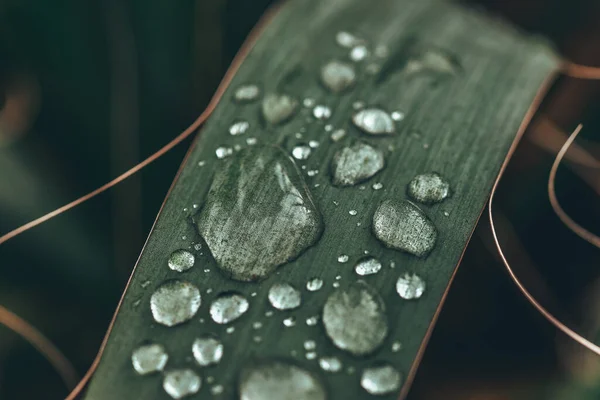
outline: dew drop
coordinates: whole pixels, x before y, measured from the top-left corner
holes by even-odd
[[[372,184],[372,189],[375,190],[381,190],[383,188],[383,184],[379,182]]]
[[[444,214],[443,212],[444,216],[448,217],[450,215],[449,212],[445,211],[444,210]]]
[[[171,270],[179,272],[183,272],[188,270],[194,266],[195,258],[193,254],[188,251],[180,249],[173,252],[170,256],[168,261],[168,265]]]
[[[294,147],[292,151],[292,154],[295,159],[300,160],[307,160],[311,153],[311,148],[307,145],[302,144],[304,145],[299,145]]]
[[[268,399],[287,400],[325,400],[327,396],[325,388],[319,380],[309,371],[288,362],[275,360],[261,360],[247,366],[242,370],[239,387],[240,400],[264,400]]]
[[[355,271],[358,275],[363,276],[370,275],[378,273],[382,269],[382,265],[380,261],[373,257],[367,257],[358,261],[355,267]]]
[[[343,129],[337,129],[331,133],[330,137],[333,142],[337,142],[344,138],[346,135],[346,131]]]
[[[362,101],[355,101],[352,105],[353,109],[358,110],[363,109],[365,107],[365,103]]]
[[[339,282],[335,282],[331,285],[335,288],[336,288],[336,289],[340,287],[340,283]]]
[[[170,395],[174,399],[180,399],[194,394],[198,392],[201,386],[201,379],[192,369],[179,369],[175,370],[172,370],[165,373],[163,381],[163,387],[166,393]]]
[[[367,108],[360,110],[353,115],[352,121],[355,126],[365,133],[372,135],[383,135],[395,133],[395,128],[394,121],[388,113],[378,108]]]
[[[198,166],[201,167],[202,167],[207,163],[203,160],[202,160],[198,162]]]
[[[357,281],[347,288],[334,291],[328,298],[323,309],[323,323],[327,335],[332,341],[335,346],[357,356],[367,355],[375,351],[384,341],[388,332],[388,323],[383,300],[376,290],[363,281]]]
[[[364,181],[372,177],[384,168],[385,164],[383,152],[365,143],[357,142],[354,145],[340,149],[335,154],[332,161],[332,180],[334,185],[339,186],[352,186]]]
[[[206,378],[206,382],[209,384],[210,384],[214,383],[215,379],[213,376],[209,376]]]
[[[250,127],[250,126],[249,122],[245,121],[237,121],[232,124],[229,128],[229,133],[233,136],[241,135],[247,132]]]
[[[300,291],[295,288],[291,285],[287,283],[275,283],[269,290],[268,294],[268,298],[272,306],[277,309],[282,310],[291,310],[297,308],[301,305],[301,295]]]
[[[444,51],[436,49],[422,49],[412,56],[406,64],[403,70],[404,73],[408,75],[423,72],[431,72],[444,75],[457,75],[462,69],[455,57]]]
[[[312,112],[314,117],[319,120],[326,120],[330,118],[332,114],[332,112],[330,108],[324,105],[318,105],[314,107]]]
[[[313,340],[306,340],[303,345],[305,350],[310,351],[315,350],[316,348],[316,342]]]
[[[401,342],[395,341],[394,343],[393,341],[391,348],[392,352],[397,352],[401,350],[403,346]]]
[[[368,48],[364,45],[357,45],[352,48],[349,54],[350,59],[355,62],[359,62],[364,60],[369,56],[369,52]]]
[[[358,214],[357,210],[350,210],[349,213],[349,215],[354,216],[356,216]]]
[[[270,311],[266,311],[265,314],[266,317],[270,317],[274,315],[272,314],[274,314],[272,310],[268,310]]]
[[[319,147],[319,142],[315,140],[311,140],[310,142],[309,140],[309,147],[314,148],[312,149],[317,148]]]
[[[312,98],[307,98],[303,99],[303,106],[306,108],[313,108],[316,103],[314,99]]]
[[[202,245],[199,243],[198,243],[194,245],[194,250],[198,251],[202,249]]]
[[[233,149],[229,147],[228,147],[220,146],[222,147],[218,147],[215,151],[215,153],[218,159],[223,159],[228,157],[232,155],[233,153]]]
[[[341,362],[338,358],[334,357],[321,357],[319,360],[319,365],[323,371],[329,372],[333,373],[338,372],[342,369],[343,366]]]
[[[257,330],[261,328],[262,328],[263,324],[262,323],[257,321],[253,323],[253,329]]]
[[[169,357],[163,345],[154,343],[140,346],[133,351],[131,358],[132,364],[134,369],[138,374],[143,375],[149,374],[163,370],[167,362]]]
[[[403,112],[399,111],[394,111],[391,113],[391,117],[394,121],[398,122],[401,121],[405,118],[405,114]]]
[[[211,394],[214,395],[219,395],[223,393],[224,391],[224,387],[221,385],[216,385],[211,388]]]
[[[338,256],[337,261],[340,263],[344,263],[348,262],[349,258],[349,256],[344,254]]]
[[[328,124],[324,126],[324,130],[327,132],[331,132],[333,130],[333,126],[332,124]]]
[[[361,43],[363,41],[354,35],[346,31],[341,31],[336,34],[336,43],[342,47],[349,48],[351,48]]]
[[[307,176],[312,177],[316,176],[317,174],[318,176],[319,171],[317,170],[308,170],[307,172]]]
[[[298,101],[293,97],[283,94],[267,94],[263,100],[262,105],[262,111],[264,119],[269,123],[273,125],[284,123],[293,117],[297,110],[298,106]]]
[[[258,343],[262,342],[262,337],[260,336],[254,336],[253,338],[254,342]]]
[[[252,146],[256,145],[257,143],[257,139],[253,137],[249,137],[251,138],[247,138],[246,141],[247,145]]]
[[[306,288],[307,290],[312,292],[317,291],[321,289],[323,285],[323,280],[319,278],[316,277],[311,279],[306,283]]]
[[[451,195],[450,184],[437,173],[427,173],[425,174],[417,175],[411,180],[408,186],[408,193],[411,198],[421,203],[428,204],[440,203]]]
[[[218,296],[210,305],[210,314],[214,322],[221,324],[227,324],[241,317],[249,308],[249,302],[245,297],[237,293],[230,292],[228,293],[224,293]]]
[[[316,326],[316,325],[318,322],[318,316],[313,316],[306,319],[306,325],[309,326]]]
[[[235,329],[235,327],[233,326],[231,326],[227,328],[226,331],[227,334],[231,334],[234,333]]]
[[[246,103],[251,102],[257,99],[260,94],[260,90],[257,85],[249,84],[250,85],[245,85],[238,87],[234,93],[234,100],[239,103]]]
[[[375,212],[373,218],[373,231],[376,237],[388,247],[395,249],[404,251],[417,256],[422,257],[426,256],[434,247],[437,239],[437,230],[433,224],[421,209],[409,201],[389,200],[385,200],[379,206]]]
[[[212,337],[202,337],[195,340],[192,347],[192,352],[197,363],[201,366],[207,366],[219,363],[222,358],[224,350],[223,344],[218,340]]]
[[[367,368],[365,368],[361,376],[361,385],[369,394],[376,395],[381,395],[391,393],[396,391],[399,389],[402,382],[402,376],[394,367],[388,364],[382,364],[384,365]]]
[[[396,290],[400,297],[407,300],[417,299],[421,297],[426,289],[426,285],[422,278],[415,274],[406,273],[402,276],[398,278],[396,285]]]
[[[293,317],[289,317],[283,320],[283,325],[286,327],[292,327],[296,325],[296,321],[295,317],[291,316]]]
[[[325,87],[334,93],[340,93],[348,89],[353,86],[356,80],[356,72],[353,66],[350,64],[334,60],[327,63],[321,69],[321,81]]]
[[[201,295],[199,289],[191,283],[185,281],[175,280],[170,280],[158,287],[151,297],[150,304],[152,314],[155,321],[160,324],[171,327],[185,322],[194,317],[200,307],[201,301]]]

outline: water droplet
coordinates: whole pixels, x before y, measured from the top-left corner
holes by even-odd
[[[405,114],[403,112],[399,111],[394,111],[391,113],[391,117],[394,121],[398,122],[401,121],[405,118]]]
[[[185,281],[175,280],[169,280],[158,287],[151,297],[150,305],[152,314],[155,321],[160,324],[171,327],[187,321],[193,317],[197,312],[201,303],[201,295],[199,289],[191,283]]]
[[[287,400],[325,400],[327,396],[325,388],[318,379],[309,371],[288,362],[275,360],[261,360],[247,366],[242,370],[239,389],[240,396],[240,400],[264,400],[268,399]]]
[[[352,61],[357,62],[363,61],[365,59],[369,56],[369,52],[368,48],[364,45],[357,45],[350,50],[349,56]]]
[[[316,119],[321,120],[325,120],[330,118],[332,114],[332,112],[330,108],[324,105],[318,105],[313,108],[313,115]]]
[[[403,347],[401,342],[396,341],[392,343],[392,347],[391,348],[392,352],[397,352],[401,350],[402,348]]]
[[[145,375],[163,370],[167,362],[169,357],[164,347],[160,344],[152,343],[154,344],[149,344],[143,345],[134,350],[131,357],[133,367],[136,372],[141,375]]]
[[[229,133],[234,136],[240,135],[246,133],[250,126],[249,122],[245,121],[237,121],[232,124],[229,128]]]
[[[272,306],[277,309],[282,310],[289,310],[297,308],[301,305],[301,295],[300,291],[295,288],[291,285],[287,283],[275,283],[269,290],[268,294],[268,298]]]
[[[307,352],[305,356],[307,360],[312,360],[316,359],[317,355],[317,353],[315,352]]]
[[[353,115],[352,121],[355,126],[365,133],[372,135],[380,135],[391,134],[395,132],[395,128],[394,121],[388,113],[378,108],[367,108],[360,110]]]
[[[340,263],[344,263],[348,262],[349,258],[349,256],[344,254],[338,256],[337,261]]]
[[[363,276],[370,275],[378,273],[382,269],[382,265],[380,261],[373,257],[367,257],[358,261],[355,267],[355,272],[359,275]]]
[[[350,375],[354,374],[355,370],[355,368],[351,366],[347,368],[347,373]]]
[[[293,317],[289,317],[283,320],[283,325],[286,327],[292,327],[296,325],[296,321],[295,317],[291,316]]]
[[[309,177],[313,177],[316,176],[319,172],[318,170],[310,170],[306,172]]]
[[[249,302],[245,297],[237,293],[230,292],[221,294],[210,304],[210,314],[214,322],[221,324],[227,324],[241,317],[249,308]]]
[[[356,216],[358,214],[357,210],[350,210],[349,213],[349,215],[354,216]]]
[[[319,365],[323,371],[335,373],[335,372],[339,372],[342,368],[343,366],[341,362],[338,358],[334,357],[323,357],[319,359]]]
[[[199,243],[198,243],[194,245],[194,249],[197,251],[201,250],[202,249],[202,245]]]
[[[307,145],[302,144],[304,145],[298,145],[293,148],[292,153],[293,157],[298,160],[307,160],[311,153],[311,148]]]
[[[192,347],[192,351],[195,359],[200,366],[206,366],[219,363],[223,355],[224,347],[220,341],[212,337],[202,337],[195,340]]]
[[[332,175],[333,184],[339,186],[352,186],[369,179],[383,169],[385,165],[384,156],[383,152],[365,143],[359,142],[349,147],[345,147],[337,151],[334,156],[332,162]]]
[[[408,186],[408,192],[409,196],[420,203],[429,204],[439,203],[447,198],[451,195],[450,184],[437,173],[427,173],[425,174],[417,175],[411,180]]]
[[[390,264],[389,265],[391,269],[393,269],[397,266],[396,265],[395,261],[390,261]]]
[[[324,126],[324,130],[327,132],[331,132],[333,130],[333,126],[332,124],[328,124]]]
[[[194,394],[198,392],[201,386],[201,379],[192,369],[179,369],[175,370],[172,370],[165,373],[163,381],[163,387],[166,393],[170,395],[174,399],[180,399]]]
[[[385,200],[379,206],[375,212],[373,218],[373,231],[376,237],[388,247],[407,252],[420,257],[426,256],[434,247],[437,239],[437,230],[433,224],[421,209],[409,201],[389,200]]]
[[[265,312],[265,316],[268,317],[270,317],[274,314],[272,310],[268,310],[270,311]]]
[[[321,69],[321,81],[325,87],[334,93],[340,93],[348,89],[353,86],[356,80],[356,72],[353,66],[350,64],[334,60],[327,63]]]
[[[335,282],[331,285],[335,288],[339,288],[340,287],[340,283],[339,282]]]
[[[252,146],[256,145],[257,143],[257,139],[253,137],[249,137],[251,138],[247,138],[246,141],[247,145]]]
[[[415,274],[409,274],[407,273],[402,276],[398,278],[396,285],[396,290],[400,297],[407,300],[417,299],[421,297],[426,289],[426,285],[422,278]]]
[[[175,250],[171,255],[168,261],[168,265],[171,270],[179,272],[183,272],[188,270],[194,266],[195,258],[193,254],[185,250]]]
[[[344,138],[346,134],[346,131],[343,129],[338,129],[331,133],[330,137],[333,142],[337,142]]]
[[[206,382],[209,384],[210,384],[214,383],[215,379],[213,376],[209,376],[206,378]]]
[[[352,105],[353,109],[358,110],[359,110],[365,107],[365,103],[362,101],[355,101]]]
[[[264,119],[269,123],[275,125],[283,123],[293,117],[297,110],[298,106],[298,101],[293,97],[283,94],[267,94],[263,100],[262,105],[262,111]]]
[[[254,336],[253,338],[254,342],[259,343],[262,341],[262,337],[260,336]]]
[[[251,295],[251,297],[256,297],[257,296],[257,292],[252,292]]]
[[[318,316],[314,316],[307,318],[306,321],[307,326],[316,326],[316,325],[318,322]]]
[[[211,388],[211,394],[214,395],[219,395],[223,393],[224,391],[224,387],[221,385],[216,385]]]
[[[327,300],[323,309],[323,322],[327,335],[338,348],[345,350],[357,356],[367,355],[375,351],[384,341],[388,332],[388,323],[385,311],[385,306],[381,297],[374,288],[362,281],[358,281],[347,288],[334,291]]]
[[[265,278],[278,267],[297,257],[320,238],[323,227],[321,216],[315,206],[301,174],[289,156],[281,148],[266,146],[252,146],[238,153],[216,172],[207,200],[198,217],[194,222],[208,246],[220,269],[235,280],[254,281]]]
[[[336,280],[340,280],[342,278],[341,275],[337,275],[335,278]]]
[[[445,211],[443,212],[444,216],[448,217],[450,214],[449,212]]]
[[[198,162],[198,166],[200,167],[203,167],[206,163],[206,162],[202,160]]]
[[[231,334],[235,331],[235,327],[233,326],[231,326],[227,328],[226,331],[227,334]]]
[[[309,147],[314,148],[318,148],[319,146],[319,142],[315,140],[310,140],[309,143]]]
[[[257,330],[258,329],[262,328],[263,324],[262,323],[258,321],[253,323],[253,329]]]
[[[422,72],[431,72],[444,75],[457,75],[460,71],[462,69],[455,57],[444,51],[436,49],[422,49],[412,56],[406,64],[403,70],[405,74],[409,75]]]
[[[319,278],[316,277],[311,279],[307,282],[306,287],[307,290],[312,292],[317,291],[321,289],[323,285],[323,280]]]
[[[362,40],[350,33],[345,31],[341,31],[336,34],[336,40],[337,44],[341,46],[346,48],[350,48],[357,45],[358,44],[362,43]]]
[[[391,393],[396,391],[399,389],[402,382],[402,376],[394,367],[388,364],[382,364],[384,365],[367,368],[365,368],[361,376],[361,385],[369,394],[376,395],[381,395]]]
[[[373,191],[374,190],[381,190],[383,188],[383,184],[379,182],[372,184]]]
[[[222,147],[218,147],[215,151],[215,153],[218,159],[223,159],[232,155],[233,153],[233,149],[229,147],[220,146]]]
[[[389,48],[385,45],[380,44],[375,47],[374,52],[375,56],[379,58],[387,58],[389,55]]]
[[[244,85],[237,88],[234,94],[234,100],[239,103],[246,103],[251,102],[257,99],[260,94],[260,88],[256,85],[251,84],[247,85]]]
[[[313,340],[306,340],[303,345],[305,350],[309,351],[317,349],[316,348],[316,342]]]

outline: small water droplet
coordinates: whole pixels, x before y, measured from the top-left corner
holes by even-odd
[[[421,297],[426,289],[426,285],[423,279],[418,276],[419,275],[406,273],[402,276],[398,278],[396,285],[396,290],[400,297],[407,300],[417,299]]]
[[[291,316],[293,317],[289,317],[283,320],[283,325],[286,327],[292,327],[296,325],[296,321],[295,317]]]
[[[310,351],[315,350],[316,348],[316,342],[313,340],[306,340],[303,345],[305,350]]]
[[[336,288],[336,289],[340,287],[340,283],[339,282],[335,282],[331,285],[335,288]]]
[[[258,329],[262,328],[263,324],[260,322],[258,321],[253,323],[253,329],[257,330]]]
[[[206,163],[206,162],[202,160],[198,162],[198,166],[200,167],[203,167]]]
[[[306,319],[306,325],[309,326],[316,326],[316,325],[318,322],[318,316],[313,316]]]
[[[332,124],[328,124],[324,126],[324,130],[327,132],[331,132],[333,130],[333,126]]]
[[[308,159],[311,153],[311,148],[307,145],[301,144],[303,145],[298,145],[293,148],[292,153],[293,157],[298,160],[304,160]]]
[[[216,385],[211,388],[211,394],[214,395],[219,395],[223,393],[224,391],[224,387],[221,385]]]
[[[210,384],[214,383],[215,379],[213,376],[209,376],[206,378],[206,382],[209,384]]]
[[[337,261],[340,263],[344,263],[348,262],[349,258],[349,256],[344,254],[338,256]]]
[[[330,118],[332,114],[332,112],[330,108],[324,105],[318,105],[313,108],[313,112],[312,112],[314,117],[319,120],[325,120]]]
[[[173,252],[170,256],[168,261],[168,265],[171,270],[179,272],[183,272],[188,270],[194,266],[195,260],[195,256],[191,253],[185,250],[180,249]]]
[[[372,177],[384,168],[385,164],[383,152],[365,143],[358,142],[349,147],[345,147],[337,151],[334,156],[332,162],[332,176],[333,184],[339,186],[352,186],[364,181]]]
[[[209,294],[213,292],[213,289],[212,288],[208,288],[206,291],[207,294]]]
[[[227,328],[226,331],[227,334],[231,334],[234,333],[235,329],[235,327],[233,326],[231,326]]]
[[[341,275],[337,275],[335,278],[335,280],[341,280],[342,276],[341,278]]]
[[[339,204],[339,202],[338,202],[334,200],[333,199],[333,204],[337,207]]]
[[[298,106],[298,101],[293,97],[283,94],[267,94],[263,100],[262,105],[262,111],[264,119],[269,123],[273,125],[284,123],[293,117],[297,110]]]
[[[393,269],[397,266],[396,265],[395,261],[390,261],[390,264],[389,265],[391,269]]]
[[[391,113],[391,117],[395,122],[401,121],[405,118],[405,114],[403,112],[399,111],[394,111]]]
[[[209,273],[210,271],[211,270],[207,268],[202,271],[205,273]]]
[[[357,222],[356,225],[358,227],[359,227],[363,224],[361,222]]]
[[[201,386],[201,379],[192,369],[179,369],[175,370],[172,370],[165,373],[163,381],[163,387],[166,393],[170,395],[174,399],[180,399],[194,394],[198,392]]]
[[[309,140],[309,147],[314,148],[312,149],[317,148],[319,147],[319,142],[315,140],[311,140],[310,142]]]
[[[192,352],[197,363],[201,366],[206,366],[219,363],[223,355],[224,347],[220,341],[212,337],[202,337],[195,340],[192,347]]]
[[[381,190],[383,188],[383,184],[379,182],[372,184],[373,191],[374,190]]]
[[[331,133],[330,137],[333,142],[337,142],[344,138],[346,135],[346,130],[342,129],[338,129]]]
[[[296,308],[301,305],[301,295],[300,291],[295,288],[291,285],[287,283],[275,283],[269,290],[268,294],[268,298],[272,306],[277,309],[282,310],[291,310]]]
[[[393,341],[391,348],[392,352],[397,352],[401,350],[403,346],[401,342],[397,341],[395,341],[394,343]]]
[[[445,211],[443,212],[444,216],[448,217],[450,214],[449,212]]]
[[[323,371],[335,373],[335,372],[339,372],[342,368],[343,366],[341,362],[338,358],[334,357],[321,357],[319,360],[319,365]]]
[[[254,336],[253,338],[254,342],[259,343],[262,341],[262,337],[260,336]]]
[[[381,395],[391,393],[396,391],[399,389],[402,382],[402,376],[394,367],[388,364],[381,364],[383,365],[367,368],[365,368],[361,376],[361,385],[369,394],[376,395]]]
[[[358,281],[347,288],[332,292],[325,304],[323,310],[323,323],[326,333],[336,347],[358,356],[367,355],[379,348],[385,339],[389,328],[383,300],[376,290],[363,281]]]
[[[305,356],[307,360],[313,360],[317,358],[317,353],[315,352],[307,352]]]
[[[243,121],[238,121],[233,123],[229,128],[229,133],[233,136],[235,136],[243,134],[247,132],[250,127],[249,121],[245,121],[241,120]]]
[[[198,251],[202,249],[202,245],[199,243],[198,243],[193,246],[194,248],[194,250]]]
[[[354,102],[353,102],[352,106],[354,110],[359,110],[364,108],[365,106],[365,102],[361,101],[356,101]]]
[[[237,319],[247,312],[250,306],[248,300],[240,294],[232,292],[224,293],[218,296],[210,305],[210,314],[214,322],[221,324],[227,324]]]
[[[351,366],[347,368],[347,374],[351,375],[354,374],[355,370],[355,368]]]
[[[205,321],[204,318],[200,318],[199,321],[202,325]]]
[[[367,108],[360,110],[353,115],[352,121],[355,126],[365,133],[372,135],[383,135],[395,133],[395,126],[394,121],[387,112],[377,108]]]
[[[358,45],[353,47],[350,51],[349,56],[350,59],[355,62],[359,62],[364,60],[369,56],[369,52],[368,48],[364,45]]]
[[[350,210],[349,213],[351,216],[356,216],[358,214],[357,210]]]
[[[152,343],[154,344],[149,344],[143,345],[135,349],[132,354],[131,359],[134,370],[141,375],[145,375],[163,370],[167,362],[169,357],[164,347],[160,344]]]
[[[239,103],[246,103],[251,102],[257,99],[260,94],[260,90],[258,86],[253,84],[245,85],[238,87],[234,93],[234,100]]]
[[[268,317],[274,316],[272,315],[274,314],[272,310],[268,310],[270,311],[265,312],[265,316]]]
[[[405,65],[403,72],[408,75],[423,72],[431,72],[444,75],[456,75],[461,71],[461,67],[455,57],[442,50],[429,48],[431,49],[421,49],[414,54]]]
[[[201,295],[199,289],[191,283],[185,281],[175,280],[169,280],[158,287],[151,297],[150,305],[152,314],[155,321],[160,324],[171,327],[187,321],[193,317],[197,312],[201,303]]]
[[[334,93],[340,93],[348,89],[353,86],[356,80],[356,72],[353,66],[350,64],[334,60],[327,63],[321,69],[321,81],[325,87]]]
[[[307,370],[288,362],[276,360],[259,360],[245,367],[242,371],[238,390],[240,395],[240,400],[264,400],[268,399],[287,400],[325,400],[327,396],[326,390],[317,377]]]
[[[233,153],[233,149],[229,147],[220,146],[222,147],[218,147],[215,151],[215,153],[218,159],[223,159],[232,155]]]
[[[317,170],[309,170],[308,169],[307,174],[309,177],[313,177],[317,175],[318,175],[319,171]]]
[[[316,277],[311,279],[306,283],[306,288],[307,290],[312,292],[317,291],[321,289],[323,285],[323,280],[319,278]]]
[[[257,139],[253,137],[249,137],[251,138],[247,138],[246,141],[247,145],[252,146],[256,145],[257,143]]]
[[[303,106],[306,108],[313,108],[316,103],[315,99],[311,98],[307,98],[303,99]]]
[[[363,276],[370,275],[378,273],[382,269],[382,265],[380,261],[373,257],[366,257],[359,260],[355,267],[355,271],[358,275]]]
[[[188,208],[186,207],[182,209],[184,210],[183,211],[184,213],[188,211]]]
[[[411,180],[408,186],[408,193],[411,198],[421,203],[428,204],[438,203],[448,198],[451,194],[450,186],[449,182],[445,180],[437,173],[427,173],[425,174],[417,175]]]
[[[294,135],[296,139],[302,139],[303,135],[302,133],[298,132],[296,133],[294,134],[296,135]]]
[[[374,52],[375,56],[379,58],[387,58],[389,55],[389,49],[386,45],[380,44],[375,47]]]
[[[341,47],[350,48],[359,44],[362,43],[362,40],[358,38],[354,35],[346,31],[341,31],[336,34],[336,40],[337,44],[341,46]]]
[[[422,257],[426,256],[434,247],[437,239],[437,230],[433,224],[421,209],[409,201],[389,200],[385,200],[379,206],[375,212],[373,218],[373,231],[376,237],[388,247],[404,251],[417,256]]]
[[[424,143],[423,146],[423,147],[426,151],[428,149],[430,145],[428,143]]]

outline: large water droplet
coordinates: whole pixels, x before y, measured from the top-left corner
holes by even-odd
[[[180,249],[173,252],[170,256],[168,261],[168,265],[170,269],[178,272],[183,272],[188,270],[194,266],[195,258],[193,254],[188,251]]]
[[[449,197],[451,193],[449,181],[444,180],[438,173],[427,173],[425,174],[417,175],[411,180],[408,186],[408,193],[411,198],[421,203],[428,204],[432,204],[440,202]]]
[[[303,145],[298,145],[293,148],[292,153],[293,157],[298,160],[306,160],[310,156],[311,152],[312,151],[310,146],[302,144]]]
[[[145,375],[163,370],[169,358],[164,347],[160,344],[154,343],[143,345],[134,350],[131,357],[132,364],[135,371],[141,375]]]
[[[321,369],[327,372],[333,372],[331,373],[339,372],[342,368],[343,366],[341,362],[338,358],[334,357],[323,357],[319,359],[319,365]]]
[[[263,100],[262,105],[262,112],[265,120],[269,123],[275,125],[288,121],[296,112],[298,107],[298,101],[293,97],[283,94],[267,94]]]
[[[256,85],[251,84],[247,85],[244,85],[237,88],[234,94],[234,100],[239,103],[246,103],[251,102],[257,99],[260,94],[260,88]]]
[[[301,295],[300,291],[295,288],[291,285],[287,283],[277,283],[270,287],[268,294],[268,298],[272,306],[277,309],[282,310],[289,310],[297,308],[301,305]]]
[[[254,146],[243,150],[217,171],[205,204],[195,222],[199,231],[208,245],[220,268],[234,279],[242,281],[251,281],[265,278],[278,267],[294,259],[319,239],[323,229],[322,220],[300,173],[291,158],[281,148],[273,147]]]
[[[380,261],[373,257],[365,257],[358,261],[355,267],[355,271],[357,274],[362,276],[376,274],[381,270],[382,266]]]
[[[175,280],[171,280],[164,283],[152,294],[150,304],[152,314],[155,321],[163,325],[171,327],[182,323],[192,318],[197,312],[201,303],[201,295],[199,289],[191,283],[185,281]]]
[[[402,375],[392,366],[384,363],[383,365],[367,368],[363,372],[361,376],[361,385],[369,394],[376,395],[381,395],[391,393],[398,390],[402,382]]]
[[[376,237],[388,247],[407,252],[420,257],[426,256],[434,247],[437,239],[437,230],[433,224],[421,209],[409,201],[386,200],[379,205],[373,216],[373,231]]]
[[[384,168],[385,164],[383,152],[365,143],[359,142],[349,147],[345,147],[337,151],[334,156],[332,162],[332,174],[333,184],[339,186],[352,186],[369,179]]]
[[[407,300],[416,299],[420,298],[426,289],[426,285],[422,278],[415,274],[409,274],[407,273],[402,276],[398,278],[396,285],[396,290],[400,297]]]
[[[321,72],[321,80],[324,86],[334,93],[340,93],[353,86],[356,80],[356,72],[353,66],[350,64],[334,60],[329,62],[322,67]]]
[[[192,369],[179,369],[175,370],[172,370],[165,373],[163,381],[163,387],[166,393],[170,395],[174,399],[180,399],[195,394],[200,390],[201,384],[201,379]]]
[[[388,332],[388,323],[385,311],[385,306],[381,297],[374,288],[362,281],[358,281],[347,288],[334,291],[327,300],[323,309],[323,322],[327,335],[337,347],[358,356],[367,355],[376,350],[384,341]]]
[[[210,305],[210,314],[214,322],[221,324],[227,324],[241,317],[249,308],[249,301],[241,294],[229,292],[231,293],[224,293],[218,296]]]
[[[250,125],[248,121],[247,121],[241,120],[243,121],[238,121],[233,123],[229,128],[229,133],[234,136],[241,135],[247,132],[250,127]]]
[[[287,400],[325,400],[327,397],[325,388],[318,379],[310,372],[293,364],[282,361],[260,361],[252,365],[248,366],[242,370],[239,388],[240,400],[264,400],[268,399]]]
[[[195,340],[192,347],[192,351],[195,359],[200,366],[206,366],[219,363],[223,355],[224,347],[220,341],[212,337],[202,337]]]
[[[323,280],[319,278],[312,278],[307,282],[306,286],[307,290],[312,292],[317,291],[321,289],[323,285]]]
[[[372,135],[380,135],[391,134],[395,132],[395,125],[393,120],[389,114],[381,109],[373,108],[368,108],[357,111],[351,119],[355,126],[365,133]]]

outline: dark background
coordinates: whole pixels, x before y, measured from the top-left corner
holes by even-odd
[[[0,0],[0,233],[4,233],[98,187],[160,148],[195,119],[208,101],[237,49],[270,0],[89,0]],[[94,357],[130,271],[189,144],[188,140],[129,180],[97,198],[0,246],[0,303],[36,326],[60,347],[83,375]],[[451,290],[410,396],[412,400],[437,399],[489,400],[510,399],[600,399],[600,364],[561,335],[526,302],[508,277],[491,245],[487,218],[482,218]],[[592,338],[598,334],[600,297],[596,293],[600,252],[571,233],[555,217],[547,200],[546,179],[554,154],[541,149],[525,137],[504,179],[498,198],[499,231],[511,260],[536,293],[541,293],[545,302]],[[504,16],[528,31],[549,38],[565,57],[590,65],[600,65],[600,6],[584,0],[490,0],[468,2]],[[45,360],[20,337],[0,325],[0,399],[59,399],[67,394],[61,381]],[[582,144],[599,157],[598,83],[564,78],[557,83],[543,106],[543,114],[567,132],[578,122],[585,122]],[[563,207],[591,231],[600,226],[599,181],[595,191],[568,168],[562,168],[556,184]]]

